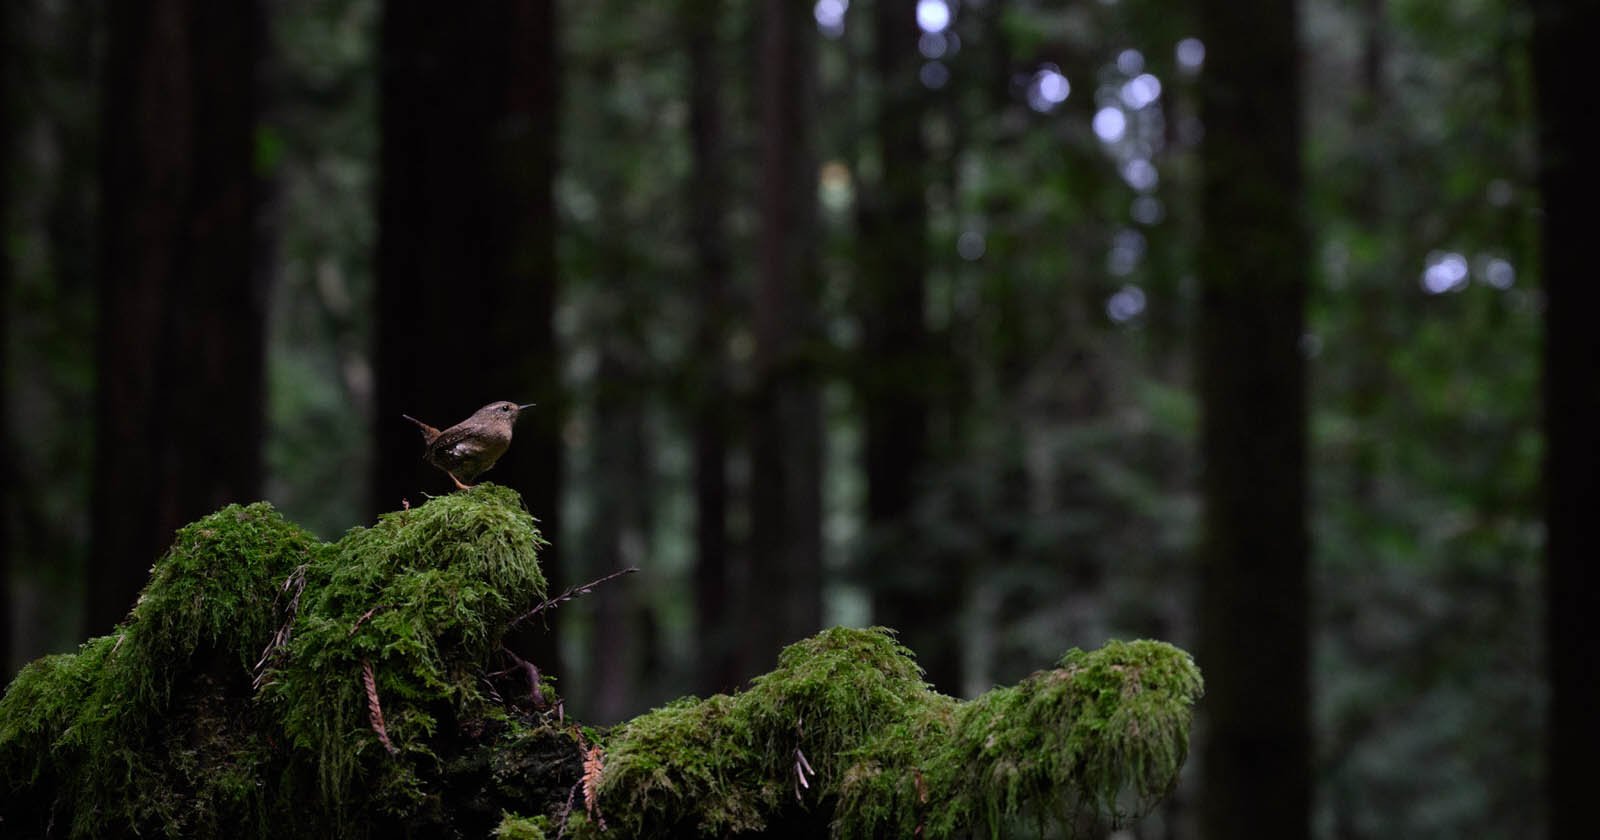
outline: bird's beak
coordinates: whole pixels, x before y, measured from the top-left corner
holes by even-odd
[[[518,408],[519,411],[528,409],[536,406],[536,402],[523,405],[519,405]]]

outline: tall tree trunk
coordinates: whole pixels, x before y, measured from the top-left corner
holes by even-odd
[[[689,62],[689,124],[692,167],[689,186],[690,222],[700,301],[699,320],[695,328],[691,416],[696,520],[696,550],[694,582],[698,659],[697,688],[703,695],[736,689],[737,669],[733,659],[732,597],[727,529],[728,487],[727,474],[728,436],[727,407],[730,395],[724,350],[727,334],[730,258],[724,224],[729,177],[726,170],[721,58],[717,27],[724,14],[720,0],[684,0],[682,11]]]
[[[881,176],[876,184],[864,185],[858,214],[861,310],[863,345],[861,399],[865,412],[864,460],[867,485],[868,565],[872,575],[874,622],[899,629],[901,641],[916,652],[931,684],[952,694],[960,689],[961,665],[957,625],[963,588],[957,568],[926,568],[935,556],[950,561],[954,555],[918,553],[911,537],[916,484],[927,454],[930,358],[924,317],[927,265],[927,153],[921,130],[929,99],[917,75],[921,65],[914,3],[879,0],[873,5],[874,59],[879,93],[871,142]]]
[[[1596,165],[1587,117],[1589,79],[1587,42],[1600,25],[1600,6],[1581,0],[1535,0],[1532,59],[1539,135],[1545,317],[1543,404],[1546,425],[1545,482],[1547,538],[1547,652],[1551,693],[1547,729],[1551,838],[1581,836],[1593,825],[1592,788],[1588,777],[1600,731],[1593,712],[1600,702],[1600,649],[1583,641],[1600,606],[1600,580],[1593,565],[1600,552],[1600,538],[1586,520],[1600,504],[1600,391],[1595,388],[1594,372],[1600,364],[1600,333],[1588,321],[1587,295],[1592,276],[1590,203],[1600,186],[1600,166]]]
[[[13,3],[0,6],[0,451],[12,452],[15,445],[11,435],[11,385],[8,346],[12,332],[11,319],[12,257],[10,250],[12,238],[11,209],[15,140],[13,127],[18,124],[13,99],[13,81],[17,76],[17,54],[22,45],[15,36]],[[0,684],[8,683],[11,675],[13,620],[17,613],[13,600],[12,579],[12,524],[15,508],[11,496],[16,477],[12,457],[0,460]]]
[[[226,503],[252,500],[260,485],[263,414],[263,348],[264,290],[254,269],[257,186],[253,165],[257,62],[264,32],[256,3],[212,3],[195,0],[155,0],[142,4],[111,3],[101,148],[102,223],[98,294],[96,440],[87,622],[90,633],[104,632],[129,609],[150,565],[167,545],[175,528]]]
[[[742,671],[747,676],[770,668],[780,648],[816,630],[821,622],[821,413],[815,358],[818,337],[816,304],[817,265],[816,163],[809,135],[814,109],[816,27],[808,4],[769,0],[763,4],[759,94],[761,153],[759,276],[755,308],[755,389],[751,434],[751,565],[743,606],[748,610]]]
[[[377,295],[377,444],[373,509],[393,510],[404,500],[451,489],[448,477],[422,463],[418,431],[399,416],[406,413],[441,427],[457,422],[484,404],[501,399],[539,403],[519,421],[514,446],[485,478],[519,490],[554,546],[541,557],[553,587],[559,586],[560,425],[563,407],[553,323],[557,279],[553,185],[558,133],[558,49],[555,0],[520,0],[506,3],[469,5],[442,15],[426,4],[388,2],[382,24],[380,103],[381,153]],[[518,641],[542,668],[557,667],[553,635],[542,630]]]
[[[1306,528],[1306,407],[1304,362],[1300,351],[1310,254],[1304,222],[1296,10],[1293,0],[1205,0],[1200,7],[1207,54],[1201,115],[1205,128],[1201,206],[1205,232],[1200,247],[1199,387],[1201,396],[1204,515],[1200,595],[1200,661],[1207,677],[1208,734],[1203,756],[1202,826],[1206,837],[1307,837],[1309,830],[1308,538]]]

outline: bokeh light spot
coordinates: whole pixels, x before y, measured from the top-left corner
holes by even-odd
[[[986,240],[983,234],[969,229],[960,234],[957,241],[957,253],[963,259],[969,261],[975,261],[983,257],[986,251]]]
[[[1123,85],[1120,92],[1120,98],[1130,109],[1137,110],[1147,107],[1159,98],[1161,91],[1161,84],[1158,78],[1152,74],[1145,73],[1132,78]]]
[[[1128,121],[1120,108],[1108,106],[1099,110],[1092,120],[1092,128],[1101,141],[1108,144],[1115,143],[1124,137]]]
[[[1196,38],[1191,37],[1179,41],[1175,49],[1175,56],[1179,67],[1184,71],[1191,74],[1198,72],[1203,64],[1206,50],[1203,42]]]
[[[1106,305],[1106,311],[1109,318],[1116,323],[1125,323],[1135,318],[1145,310],[1146,304],[1146,295],[1140,287],[1129,284],[1122,287],[1108,298]]]
[[[935,33],[943,32],[950,24],[951,13],[950,8],[944,0],[919,0],[916,9],[916,18],[919,26],[924,32]]]
[[[1144,57],[1139,50],[1129,48],[1119,53],[1116,60],[1116,65],[1119,71],[1125,75],[1132,76],[1141,72],[1144,67]]]
[[[1149,195],[1141,195],[1133,200],[1130,211],[1132,218],[1139,223],[1148,226],[1159,224],[1165,217],[1164,205],[1161,200]]]
[[[822,34],[830,38],[837,38],[843,35],[845,28],[844,22],[845,14],[848,9],[848,0],[817,0],[814,6],[814,17]]]
[[[1466,258],[1459,253],[1434,251],[1428,255],[1421,283],[1427,293],[1436,295],[1460,289],[1466,284],[1469,272]]]
[[[1514,285],[1516,277],[1515,267],[1508,261],[1499,257],[1489,257],[1482,262],[1481,274],[1484,283],[1496,289],[1503,290],[1509,289]]]
[[[1048,112],[1066,100],[1070,94],[1071,86],[1066,77],[1053,65],[1046,65],[1035,73],[1028,87],[1028,100],[1030,107],[1039,112]]]
[[[1136,190],[1143,192],[1153,189],[1159,183],[1159,174],[1156,168],[1149,160],[1142,158],[1135,158],[1126,162],[1122,168],[1122,174],[1126,182]]]

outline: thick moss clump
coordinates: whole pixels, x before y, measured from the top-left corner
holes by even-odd
[[[835,628],[785,649],[777,669],[740,694],[677,702],[619,726],[607,739],[605,766],[599,786],[599,813],[621,837],[673,837],[771,833],[797,837],[796,824],[841,838],[965,836],[977,830],[1004,837],[1016,823],[1055,823],[1070,832],[1084,823],[1118,823],[1142,814],[1170,790],[1185,759],[1192,708],[1202,689],[1199,674],[1188,654],[1158,641],[1114,642],[1091,654],[1074,650],[1053,670],[1036,673],[1018,686],[998,688],[966,703],[929,691],[910,656],[886,631]]]
[[[934,693],[890,630],[831,629],[784,649],[776,669],[737,694],[680,700],[607,731],[584,729],[547,710],[549,684],[529,685],[533,671],[500,646],[507,629],[547,598],[538,556],[544,541],[515,492],[485,484],[378,520],[323,544],[261,504],[225,509],[182,530],[124,624],[72,654],[47,657],[24,668],[0,700],[0,824],[6,837],[347,837],[842,837],[1010,835],[1017,825],[1112,823],[1142,814],[1169,789],[1186,755],[1190,712],[1202,686],[1188,655],[1158,642],[1113,643],[1096,652],[1072,651],[1054,668],[965,703]]]
[[[130,832],[173,837],[209,835],[262,809],[260,773],[269,752],[252,708],[250,669],[278,617],[274,605],[285,575],[317,554],[319,542],[263,504],[228,507],[181,530],[127,619],[109,635],[87,642],[78,653],[48,657],[26,667],[0,702],[0,792],[14,798],[5,811],[8,831],[55,823],[75,836],[88,837]]]
[[[545,598],[545,581],[536,558],[543,539],[515,492],[485,485],[381,518],[373,527],[353,530],[337,543],[323,544],[263,504],[229,507],[181,530],[124,624],[72,654],[47,657],[24,668],[0,701],[0,809],[7,837],[55,835],[206,837],[243,832],[256,835],[361,836],[382,827],[384,819],[440,827],[440,835],[482,836],[499,816],[499,804],[481,806],[480,830],[451,828],[457,818],[440,812],[446,788],[472,797],[515,796],[535,788],[516,782],[517,773],[569,785],[578,771],[574,742],[565,731],[513,719],[486,673],[509,622]]]
[[[343,803],[356,814],[374,806],[398,816],[414,811],[430,793],[424,777],[440,760],[431,738],[461,721],[504,716],[501,700],[490,693],[483,668],[498,651],[508,622],[544,599],[546,583],[536,559],[544,541],[514,491],[483,484],[472,491],[439,498],[417,509],[386,514],[371,528],[353,530],[303,571],[305,592],[288,641],[265,674],[262,696],[300,756],[314,765],[321,801]],[[382,730],[376,725],[367,682],[369,670],[382,717]],[[353,795],[352,785],[359,775],[371,797]],[[388,760],[392,749],[402,760]]]

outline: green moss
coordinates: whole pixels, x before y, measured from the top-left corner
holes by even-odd
[[[849,764],[839,782],[840,797],[833,826],[834,837],[853,838],[944,836],[966,825],[968,800],[951,787],[957,770],[947,759],[955,727],[956,712],[963,705],[952,698],[929,693],[906,716],[885,727],[848,755]],[[929,832],[930,825],[940,830]]]
[[[600,795],[601,807],[610,827],[629,837],[663,837],[696,833],[702,836],[719,836],[760,830],[775,807],[780,790],[760,769],[760,755],[750,747],[748,734],[735,712],[733,699],[723,694],[703,700],[685,699],[638,717],[615,729],[608,738]]]
[[[607,823],[624,836],[728,836],[820,817],[834,838],[965,836],[976,830],[1007,837],[1018,822],[1056,823],[1069,831],[1097,820],[1115,824],[1143,813],[1170,789],[1185,758],[1191,710],[1200,693],[1200,675],[1185,652],[1158,642],[1111,643],[1096,652],[1071,651],[1056,669],[1036,673],[1018,686],[998,688],[966,703],[929,691],[908,652],[886,631],[835,628],[785,649],[777,670],[757,679],[747,692],[700,701],[680,701],[628,722],[609,734],[600,801]],[[797,783],[797,748],[815,771],[804,788]]]
[[[508,622],[543,600],[547,585],[536,558],[544,540],[515,492],[486,483],[466,492],[438,498],[416,509],[386,514],[373,527],[353,530],[305,570],[306,595],[284,655],[268,672],[262,697],[280,719],[300,758],[313,764],[322,800],[359,810],[371,806],[400,815],[419,805],[428,793],[421,773],[437,761],[431,740],[442,728],[465,718],[501,714],[500,703],[487,695],[482,667],[499,648]],[[387,734],[402,760],[391,761],[372,724],[364,672],[370,663]],[[357,801],[350,791],[358,775],[364,779],[371,801]]]
[[[175,837],[202,835],[221,821],[237,822],[261,804],[257,776],[266,753],[249,711],[250,671],[277,617],[273,606],[285,574],[317,553],[317,541],[263,504],[228,507],[180,530],[127,619],[108,636],[88,642],[77,654],[51,657],[27,667],[0,702],[0,783],[15,793],[36,786],[54,789],[54,797],[21,810],[47,822],[59,817],[74,837],[100,836],[114,829]]]
[[[548,837],[549,819],[543,816],[529,818],[507,812],[493,832],[493,836],[502,840],[544,840]]]
[[[1091,818],[1115,823],[1142,814],[1169,790],[1186,755],[1190,712],[1201,691],[1200,675],[1184,652],[1157,642],[1112,643],[1097,652],[1072,651],[1056,667],[963,703],[930,691],[909,652],[886,630],[830,629],[783,650],[777,667],[741,693],[678,701],[604,733],[515,711],[497,692],[490,675],[508,624],[545,597],[537,525],[510,490],[483,484],[353,530],[336,544],[319,543],[263,505],[227,508],[182,530],[126,621],[110,635],[25,667],[0,700],[0,815],[10,836],[152,836],[424,836],[715,837],[769,833],[841,837],[1009,835],[1019,821],[1056,823],[1071,831]],[[597,811],[591,820],[579,782],[587,744],[604,744]],[[367,674],[381,704],[383,737],[376,730]]]
[[[962,706],[957,718],[957,735],[944,760],[960,770],[953,788],[969,792],[971,809],[998,836],[1008,821],[1020,815],[1072,825],[1092,817],[1118,824],[1147,812],[1174,784],[1186,756],[1192,709],[1203,689],[1200,675],[1188,653],[1158,641],[1111,642],[1097,652],[1070,651],[1055,669],[1034,674],[1015,687],[997,688]]]
[[[868,629],[833,628],[785,648],[774,671],[755,679],[748,691],[740,695],[736,706],[742,728],[749,733],[754,751],[763,758],[763,771],[774,776],[794,775],[795,749],[799,749],[829,792],[843,773],[845,756],[877,733],[887,723],[902,719],[931,696],[909,651],[893,639],[893,631],[882,628]]]
[[[108,636],[93,639],[83,645],[77,653],[47,656],[24,666],[0,700],[0,779],[7,783],[0,791],[15,790],[34,783],[50,770],[52,747],[79,714],[85,697],[91,694],[106,657],[117,640]]]

